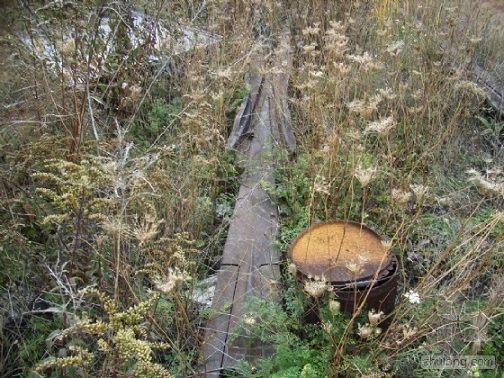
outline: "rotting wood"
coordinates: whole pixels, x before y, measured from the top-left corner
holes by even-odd
[[[271,302],[279,300],[277,284],[280,278],[279,259],[278,253],[273,246],[278,230],[278,211],[264,185],[274,185],[273,173],[274,163],[272,151],[282,146],[291,152],[295,150],[295,141],[291,126],[287,103],[288,71],[293,63],[287,32],[281,36],[275,53],[270,56],[271,62],[262,62],[262,57],[257,57],[257,67],[271,67],[268,74],[261,76],[257,74],[250,75],[248,84],[252,89],[251,93],[243,102],[239,110],[228,143],[228,147],[236,150],[238,157],[245,169],[224,249],[212,307],[215,314],[207,323],[203,348],[201,377],[220,377],[222,372],[227,369],[233,370],[241,360],[252,362],[259,357],[267,357],[274,353],[273,347],[252,340],[241,331],[240,323],[246,315],[244,305],[252,297],[261,298]]]

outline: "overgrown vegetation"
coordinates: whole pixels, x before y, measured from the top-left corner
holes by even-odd
[[[1,376],[23,377],[181,377],[197,375],[203,313],[193,294],[197,281],[211,273],[223,242],[239,179],[231,153],[224,148],[236,108],[247,91],[243,76],[258,68],[249,66],[250,49],[259,31],[272,39],[288,24],[296,58],[290,77],[290,104],[298,148],[294,158],[279,150],[275,188],[269,188],[284,215],[278,246],[283,253],[300,230],[321,220],[344,219],[363,222],[390,239],[401,266],[400,299],[387,331],[379,328],[379,315],[364,307],[353,315],[340,312],[337,296],[324,281],[320,295],[313,299],[299,288],[288,262],[284,264],[282,304],[250,303],[243,331],[277,347],[276,355],[251,366],[244,363],[236,374],[249,377],[330,377],[501,376],[503,360],[504,174],[502,121],[473,81],[473,63],[483,66],[502,82],[502,32],[469,1],[292,1],[266,2],[202,1],[107,2],[91,1],[21,1],[6,8],[2,30],[2,85],[0,236],[2,331]],[[424,355],[495,355],[499,368],[486,371],[472,365],[462,372],[421,369]],[[315,325],[307,321],[307,311],[316,304],[321,321]],[[183,33],[189,28],[203,39],[188,41]]]

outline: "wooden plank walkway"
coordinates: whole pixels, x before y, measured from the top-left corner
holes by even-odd
[[[228,141],[228,146],[237,150],[237,160],[242,162],[245,169],[224,249],[212,307],[215,313],[206,326],[200,377],[221,377],[224,370],[235,368],[241,359],[252,362],[259,357],[270,356],[274,351],[272,347],[255,342],[240,332],[240,322],[245,317],[244,303],[254,296],[269,301],[276,301],[280,277],[279,256],[273,245],[278,229],[278,211],[264,187],[264,183],[275,185],[272,173],[274,166],[274,158],[272,152],[280,145],[292,151],[295,147],[287,105],[288,70],[292,64],[292,56],[287,33],[281,37],[270,62],[263,62],[262,57],[257,57],[257,68],[272,67],[269,74],[263,77],[256,74],[249,75],[249,84],[252,89],[250,96],[244,100],[236,118],[234,128]]]

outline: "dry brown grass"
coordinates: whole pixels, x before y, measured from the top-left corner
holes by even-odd
[[[496,18],[500,19],[500,20],[503,26],[504,24],[504,3],[500,0],[485,0],[480,3],[481,7],[490,13],[494,14]]]
[[[319,220],[348,219],[366,223],[389,238],[402,266],[401,294],[417,293],[420,303],[402,297],[389,330],[363,343],[364,324],[357,326],[357,313],[347,329],[326,325],[327,343],[315,352],[328,355],[329,375],[393,374],[376,365],[363,367],[360,354],[393,363],[398,375],[410,356],[420,356],[425,340],[440,353],[469,350],[477,354],[492,346],[492,327],[502,325],[502,192],[502,132],[483,129],[475,115],[495,121],[481,91],[472,83],[471,62],[487,61],[487,68],[498,74],[503,55],[495,25],[479,18],[474,3],[425,1],[263,2],[221,0],[212,2],[159,1],[146,5],[152,14],[163,14],[174,29],[178,20],[221,35],[220,43],[197,47],[174,57],[166,71],[148,63],[149,48],[123,51],[92,69],[99,72],[96,81],[86,60],[92,44],[83,42],[70,52],[61,41],[63,22],[57,9],[24,14],[14,22],[35,33],[35,25],[45,25],[64,63],[55,70],[38,54],[35,35],[27,46],[14,37],[9,22],[2,22],[2,45],[8,53],[0,58],[2,97],[0,134],[1,148],[2,264],[6,267],[0,282],[5,293],[23,287],[42,292],[53,307],[64,308],[64,322],[53,327],[71,327],[78,316],[107,321],[106,312],[93,313],[96,304],[77,295],[76,289],[93,285],[114,298],[122,311],[146,301],[153,289],[164,293],[147,318],[148,334],[136,329],[139,341],[144,336],[171,344],[170,367],[178,377],[194,372],[198,345],[198,307],[189,300],[192,283],[209,272],[208,265],[221,249],[226,224],[215,217],[217,207],[231,204],[238,175],[225,145],[240,92],[245,93],[243,76],[254,70],[250,58],[259,19],[267,37],[274,39],[284,26],[289,26],[296,59],[290,75],[289,104],[299,147],[292,161],[279,157],[280,187],[271,189],[290,211],[283,230],[288,233]],[[48,354],[58,354],[64,346],[55,344],[46,352],[45,333],[36,340],[27,336],[22,340],[34,353],[23,360],[24,374]],[[88,25],[76,22],[82,3],[74,3],[72,30],[96,36]],[[452,321],[454,313],[461,314],[471,330],[457,328]],[[114,2],[112,15],[126,11]],[[93,8],[86,15],[94,19],[100,14]],[[117,358],[115,368],[129,374]],[[68,81],[67,73],[85,82]],[[498,2],[487,2],[489,7],[501,7]],[[93,375],[104,368],[97,363]],[[84,339],[91,348],[96,340]],[[94,40],[103,49],[103,39]]]

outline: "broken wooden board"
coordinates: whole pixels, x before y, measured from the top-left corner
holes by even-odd
[[[479,66],[475,64],[474,71],[474,80],[477,85],[485,92],[487,99],[494,109],[498,112],[500,116],[504,116],[504,88],[498,84],[497,80],[489,73]]]
[[[262,132],[262,128],[257,128],[257,117],[262,114],[261,122],[269,134],[268,141],[277,147],[281,146],[285,148],[291,153],[295,151],[296,143],[288,106],[288,91],[289,71],[292,66],[293,55],[287,33],[283,33],[279,41],[276,53],[272,58],[270,73],[265,77],[257,74],[248,76],[247,85],[252,91],[243,101],[237,112],[232,131],[228,139],[227,146],[231,149],[237,149],[243,153],[248,149],[240,144],[246,140],[250,141],[253,133]],[[256,138],[257,146],[261,145],[260,141]],[[254,118],[256,122],[252,127],[251,125]],[[245,143],[248,147],[251,143]]]
[[[263,77],[258,74],[250,75],[248,84],[252,90],[250,95],[244,101],[238,113],[233,131],[228,141],[228,147],[236,150],[238,159],[245,170],[223,252],[220,270],[212,306],[214,314],[206,326],[203,349],[201,377],[220,377],[225,370],[234,370],[242,359],[251,363],[258,358],[270,356],[274,353],[273,347],[251,339],[244,333],[243,320],[246,316],[245,303],[253,297],[273,302],[280,300],[277,296],[280,277],[279,256],[273,245],[278,233],[278,210],[266,189],[274,186],[273,172],[274,166],[274,151],[279,148],[286,148],[292,152],[296,146],[291,127],[287,104],[288,70],[292,63],[292,56],[289,45],[288,35],[284,34],[278,44],[277,51],[272,56],[270,62],[262,62],[261,56],[257,58],[257,67],[272,67]]]

